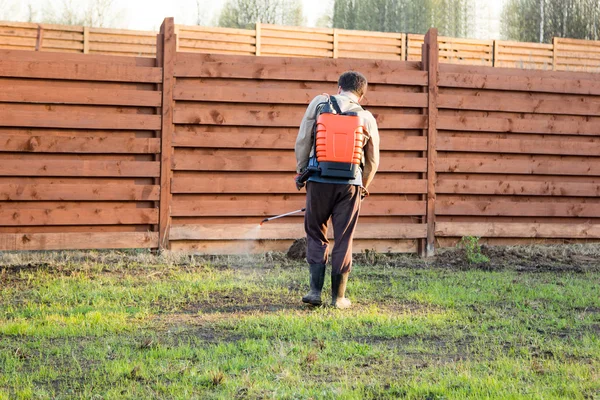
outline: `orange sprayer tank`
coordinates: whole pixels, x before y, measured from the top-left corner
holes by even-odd
[[[345,115],[327,113],[319,114],[317,121],[316,148],[316,155],[321,171],[321,176],[327,176],[345,178],[351,179],[355,177],[362,159],[364,140],[364,130],[362,119],[355,113],[349,113]]]

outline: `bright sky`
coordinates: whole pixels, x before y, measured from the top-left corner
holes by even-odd
[[[117,27],[125,29],[148,30],[158,30],[164,18],[170,16],[175,17],[175,23],[195,25],[197,18],[197,1],[201,4],[203,25],[213,25],[226,0],[114,0],[116,12]],[[499,15],[505,0],[476,0],[476,17],[479,28],[474,36],[482,39],[499,38]],[[23,21],[27,19],[28,4],[31,4],[35,12],[41,14],[42,10],[50,4],[57,8],[65,2],[84,7],[88,0],[0,0],[0,7],[4,4],[4,10],[0,10],[0,19],[7,19]],[[319,17],[332,8],[333,0],[302,0],[304,14],[308,26],[314,26]]]

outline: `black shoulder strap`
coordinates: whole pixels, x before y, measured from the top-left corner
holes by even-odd
[[[335,96],[330,96],[331,104],[332,102],[333,107],[338,114],[342,114],[342,112],[336,99]]]
[[[338,114],[343,114],[340,107],[339,108],[339,104],[334,96],[330,96],[331,102],[335,110]],[[357,104],[360,109],[364,111],[364,108],[358,103],[351,100],[351,102]]]

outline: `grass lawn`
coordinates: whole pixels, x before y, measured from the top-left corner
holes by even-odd
[[[581,265],[577,270],[556,268],[520,269],[515,265],[497,268],[440,267],[417,258],[368,256],[356,263],[347,289],[354,308],[345,311],[304,306],[299,300],[309,287],[306,264],[287,260],[279,254],[244,259],[239,257],[204,258],[167,255],[100,253],[91,252],[0,256],[0,399],[54,398],[131,399],[155,398],[290,399],[371,399],[394,398],[425,399],[600,399],[600,269]],[[328,294],[329,278],[324,289]]]

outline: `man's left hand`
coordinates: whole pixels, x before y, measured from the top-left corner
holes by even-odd
[[[299,179],[301,175],[302,174],[297,174],[294,179],[296,186],[297,190],[301,191],[300,190],[305,187],[305,182],[300,182]]]

